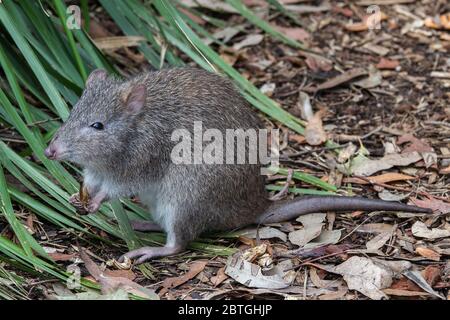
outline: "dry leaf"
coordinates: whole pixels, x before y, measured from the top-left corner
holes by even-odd
[[[136,279],[136,275],[131,269],[125,270],[124,269],[120,270],[109,270],[107,269],[103,272],[108,276],[115,277],[119,277],[126,278],[132,281]]]
[[[319,296],[318,297],[319,300],[339,300],[343,298],[344,298],[348,291],[348,288],[345,287],[338,290],[336,292],[323,294]]]
[[[427,143],[417,138],[410,134],[405,134],[398,138],[397,142],[398,146],[406,143],[411,143],[401,152],[403,153],[407,153],[416,151],[419,152],[432,152],[434,151],[432,147]]]
[[[365,16],[362,22],[352,23],[345,25],[345,29],[349,30],[347,31],[357,32],[366,31],[370,29],[368,28],[372,25],[371,16]],[[380,11],[380,22],[385,20],[389,17],[386,14]],[[370,3],[373,4],[375,3]]]
[[[379,249],[380,249],[388,242],[392,235],[392,232],[384,232],[377,235],[369,241],[366,244],[367,251],[370,253],[377,253]]]
[[[409,197],[409,194],[398,193],[394,193],[386,189],[383,189],[382,191],[378,193],[379,198],[386,201],[400,201]]]
[[[396,69],[400,64],[398,60],[393,60],[387,59],[382,57],[376,66],[377,68],[381,70],[386,69]]]
[[[333,66],[331,62],[325,59],[316,56],[310,55],[306,55],[306,57],[305,62],[309,68],[310,69],[315,72],[319,71],[323,71],[327,72],[332,70]]]
[[[424,200],[415,199],[411,199],[411,202],[415,205],[424,208],[428,208],[432,210],[434,212],[439,212],[443,214],[445,214],[450,213],[450,204],[441,200],[429,196],[428,199]]]
[[[385,294],[390,295],[396,296],[411,297],[424,296],[428,296],[430,295],[426,292],[422,291],[411,291],[399,289],[394,289],[388,288],[382,290]]]
[[[370,176],[366,178],[373,183],[387,183],[397,181],[403,181],[415,179],[413,176],[398,173],[392,172],[388,172],[390,173],[387,173],[375,176]],[[367,184],[369,184],[369,182],[365,180],[357,178],[347,178],[343,180],[346,183]]]
[[[450,230],[447,230],[436,228],[429,229],[426,225],[426,224],[420,221],[416,221],[413,225],[411,229],[413,235],[416,237],[431,239],[436,239],[446,237],[450,237]]]
[[[111,294],[120,290],[124,290],[128,293],[134,294],[147,299],[154,300],[158,300],[159,296],[152,290],[143,287],[127,278],[121,277],[113,277],[109,276],[99,268],[85,252],[81,247],[79,247],[80,258],[84,261],[85,266],[89,273],[101,286],[101,290],[103,294]]]
[[[61,253],[57,252],[52,252],[54,253],[48,253],[48,254],[52,260],[57,261],[69,261],[75,258],[76,257],[76,253],[68,254]]]
[[[241,230],[236,233],[237,235],[247,237],[253,239],[255,239],[258,231],[259,238],[262,239],[278,238],[283,241],[287,241],[287,237],[286,234],[275,228],[271,227],[263,227],[258,229],[256,228],[249,228]]]
[[[343,263],[333,268],[333,272],[342,275],[350,290],[356,290],[362,293],[368,297],[375,300],[379,300],[387,297],[381,290],[389,287],[392,283],[393,272],[384,266],[373,262],[372,259],[354,256]]]
[[[312,118],[308,120],[308,123],[305,129],[305,137],[308,144],[314,146],[323,144],[327,139],[327,135],[323,128],[322,119],[322,111],[317,111]]]
[[[316,238],[321,234],[323,224],[314,224],[316,225],[311,225],[302,229],[294,231],[290,233],[289,234],[289,238],[290,242],[301,247],[305,246],[307,243]]]
[[[100,49],[103,50],[115,51],[115,50],[123,48],[139,46],[142,42],[146,41],[146,38],[141,36],[115,36],[111,37],[98,38],[94,40],[95,45]]]
[[[383,78],[381,72],[372,65],[370,65],[369,70],[369,75],[367,78],[354,82],[353,84],[358,87],[368,89],[373,88],[379,86],[382,82]]]
[[[309,32],[302,28],[296,27],[293,28],[289,27],[284,27],[276,25],[272,26],[278,31],[283,34],[287,37],[294,40],[298,41],[303,42],[309,38],[310,38],[310,36]]]
[[[415,283],[422,289],[434,296],[439,298],[443,300],[446,298],[442,296],[431,288],[431,287],[426,281],[423,277],[420,272],[411,270],[407,270],[409,271],[404,272],[404,276],[406,277]]]
[[[314,116],[314,114],[310,100],[310,98],[308,94],[304,92],[300,91],[299,93],[299,97],[297,105],[297,108],[300,109],[301,115],[302,118],[307,121],[311,120]]]
[[[427,17],[424,21],[424,25],[430,28],[436,29],[449,30],[450,30],[450,13],[447,13],[434,18],[430,17]]]
[[[228,259],[224,274],[226,274],[238,282],[248,287],[254,288],[277,289],[287,288],[290,284],[285,281],[282,276],[282,270],[275,268],[263,273],[260,267],[252,263],[241,258],[241,253],[236,253]]]
[[[395,226],[393,225],[382,223],[369,223],[363,225],[356,230],[357,232],[370,233],[382,233],[391,232],[394,230]]]
[[[328,89],[333,88],[346,83],[358,77],[369,74],[368,73],[368,71],[362,68],[356,68],[345,72],[319,85],[315,90],[316,91]]]
[[[319,236],[311,241],[305,245],[304,246],[305,249],[310,249],[325,246],[323,245],[336,244],[340,239],[342,234],[341,230],[323,230]]]
[[[300,216],[295,220],[301,223],[304,227],[308,227],[313,225],[322,224],[323,226],[323,223],[326,217],[326,214],[324,213],[313,213],[309,214],[305,214]]]
[[[252,247],[243,252],[241,256],[242,259],[247,261],[252,262],[256,260],[258,258],[264,255],[267,251],[268,246],[267,245],[266,243],[263,243],[257,246],[253,247]]]
[[[251,34],[247,36],[244,39],[239,42],[234,44],[233,47],[234,50],[237,51],[245,47],[254,46],[258,44],[263,40],[264,36],[260,34]]]
[[[422,271],[422,275],[427,282],[430,286],[433,286],[439,281],[440,277],[441,270],[440,269],[438,266],[430,265],[429,265]]]
[[[391,168],[395,166],[406,166],[416,162],[423,158],[416,152],[411,153],[403,154],[389,154],[379,159],[370,159],[364,156],[359,155],[352,160],[351,170],[353,174],[358,175],[365,176],[369,176],[377,172]]]
[[[216,275],[216,276],[211,277],[211,281],[215,288],[216,287],[219,285],[229,277],[224,273],[225,267],[223,267],[219,269]]]
[[[434,261],[440,261],[440,254],[428,248],[424,247],[417,247],[415,250],[415,252],[419,254],[421,256]]]
[[[177,287],[185,283],[190,280],[196,276],[202,271],[203,271],[207,264],[207,261],[196,261],[192,263],[191,262],[190,266],[189,271],[182,275],[177,277],[167,278],[164,280],[162,285],[163,287],[159,293],[160,295],[164,295],[169,289]]]
[[[222,0],[180,0],[178,1],[188,7],[202,8],[206,8],[213,11],[231,13],[237,13],[236,9]]]

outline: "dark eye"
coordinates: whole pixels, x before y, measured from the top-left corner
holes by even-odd
[[[103,124],[99,122],[94,122],[96,123],[91,124],[91,127],[97,130],[103,130],[104,126]]]

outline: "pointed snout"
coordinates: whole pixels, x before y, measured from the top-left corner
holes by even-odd
[[[53,139],[48,146],[44,151],[44,154],[48,159],[53,160],[58,160],[60,159],[63,152],[61,151],[63,151],[61,147],[58,142]]]
[[[55,148],[50,144],[45,150],[44,153],[47,158],[52,160],[56,158],[56,156],[57,152]]]

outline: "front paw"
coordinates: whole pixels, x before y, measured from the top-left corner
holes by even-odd
[[[75,206],[78,206],[82,204],[80,198],[80,194],[78,193],[74,193],[76,194],[72,194],[69,199],[69,203]]]
[[[89,202],[85,207],[85,208],[88,213],[93,213],[97,212],[101,205],[101,203],[95,202]]]

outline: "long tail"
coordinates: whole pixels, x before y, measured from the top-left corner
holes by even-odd
[[[274,202],[258,219],[257,223],[271,223],[287,221],[304,214],[331,211],[349,211],[353,210],[372,211],[397,211],[417,213],[432,213],[432,210],[408,205],[402,203],[383,201],[385,200],[370,199],[358,197],[324,196],[313,196],[281,202]]]

